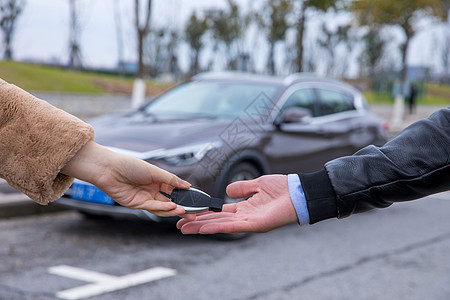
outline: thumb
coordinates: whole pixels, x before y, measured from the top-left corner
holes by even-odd
[[[258,192],[259,188],[259,178],[256,179],[243,181],[239,181],[232,183],[231,184],[227,186],[226,192],[228,196],[234,199],[244,198],[252,195]]]

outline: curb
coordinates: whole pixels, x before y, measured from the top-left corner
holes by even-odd
[[[4,194],[0,193],[0,219],[2,219],[18,217],[34,215],[39,215],[67,210],[67,209],[55,203],[51,203],[46,206],[37,204],[23,194],[19,193]]]
[[[56,203],[51,203],[48,205],[40,205],[36,203],[22,193],[14,189],[8,185],[5,181],[0,179],[0,219],[19,217],[34,215],[38,215],[62,211],[67,210],[67,208],[61,206]]]

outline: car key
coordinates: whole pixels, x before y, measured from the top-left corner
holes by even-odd
[[[187,213],[196,213],[210,210],[211,211],[218,212],[222,211],[222,207],[224,203],[224,200],[219,198],[215,198],[200,190],[190,187],[192,188],[186,189],[174,189],[170,195],[161,191],[159,192],[178,205],[179,207],[183,207]]]

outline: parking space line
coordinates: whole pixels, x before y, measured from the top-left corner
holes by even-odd
[[[49,273],[62,276],[89,282],[93,282],[90,284],[61,291],[56,293],[57,298],[70,300],[79,300],[131,287],[176,275],[177,271],[173,269],[162,267],[157,267],[119,277],[73,267],[61,265],[49,268],[48,271]]]
[[[78,268],[65,265],[61,265],[48,268],[48,273],[61,276],[70,278],[82,281],[91,282],[109,281],[118,279],[119,277],[114,276],[106,274]]]

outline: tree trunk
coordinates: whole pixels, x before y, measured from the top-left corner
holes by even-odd
[[[391,124],[391,127],[395,130],[401,130],[403,125],[404,103],[404,91],[406,82],[407,70],[407,52],[411,36],[405,29],[406,36],[406,40],[401,50],[402,56],[402,67],[400,75],[399,89],[395,99]]]
[[[141,31],[143,30],[138,30],[138,63],[137,78],[144,79],[145,75],[145,68],[143,59],[144,53],[143,49],[144,45],[144,33]]]
[[[137,78],[143,79],[145,75],[145,68],[143,60],[144,52],[144,42],[147,35],[149,31],[151,12],[152,0],[147,0],[147,6],[146,13],[144,16],[144,21],[141,25],[140,18],[140,9],[139,0],[135,0],[135,25],[137,33],[138,45],[138,63]]]
[[[12,58],[11,40],[11,34],[9,33],[5,33],[5,46],[4,59],[7,60],[11,60]]]
[[[268,67],[269,75],[274,75],[275,73],[274,55],[275,42],[271,42],[270,45],[270,47],[268,59]]]
[[[150,20],[151,14],[151,7],[152,1],[148,0],[146,13],[143,26],[140,22],[139,13],[140,9],[139,0],[135,0],[135,25],[137,34],[138,58],[138,64],[137,77],[134,84],[133,88],[132,97],[132,107],[135,108],[140,106],[144,102],[145,98],[145,90],[146,88],[144,79],[145,75],[144,56],[144,42],[147,35],[149,31]]]
[[[10,0],[8,1],[1,1],[0,8],[1,12],[0,17],[0,35],[3,35],[3,41],[5,46],[5,50],[3,55],[5,60],[11,60],[13,55],[12,46],[12,42],[14,34],[16,22],[18,17],[23,9],[24,3],[23,1]]]
[[[70,26],[69,49],[69,69],[82,69],[83,64],[82,59],[80,41],[80,30],[78,14],[77,8],[75,0],[70,0]]]
[[[410,40],[410,36],[407,35],[405,43],[402,48],[401,50],[402,58],[402,67],[400,75],[400,86],[399,95],[400,93],[403,97],[404,95],[404,86],[406,82],[407,72],[407,53],[409,45]]]
[[[301,16],[300,17],[298,21],[297,28],[297,41],[296,41],[298,53],[297,52],[296,62],[297,72],[303,72],[304,70],[303,64],[304,48],[303,44],[305,25],[306,17],[305,19],[305,14],[307,6],[307,1],[303,1],[301,10],[300,11]]]
[[[192,64],[191,69],[191,75],[194,75],[198,73],[199,71],[199,50],[196,49],[193,54]]]
[[[118,62],[117,69],[120,76],[123,76],[125,72],[124,52],[123,50],[124,46],[123,43],[122,26],[120,10],[120,2],[116,0],[112,0],[113,7],[114,11],[114,16],[116,28],[116,36],[118,55]]]

